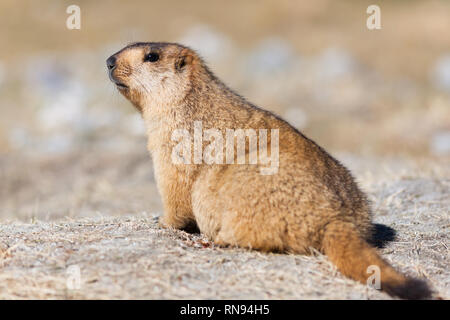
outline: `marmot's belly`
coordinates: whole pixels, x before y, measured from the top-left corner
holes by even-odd
[[[192,199],[193,213],[200,231],[219,244],[228,245],[234,245],[267,251],[286,250],[302,253],[309,247],[318,245],[320,236],[320,230],[339,213],[333,209],[333,202],[325,190],[314,190],[318,184],[311,185],[305,181],[301,182],[295,176],[283,174],[270,176],[260,175],[256,167],[245,166],[232,166],[226,169],[220,168],[213,168],[203,171],[193,186]]]

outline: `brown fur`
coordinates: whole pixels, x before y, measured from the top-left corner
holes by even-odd
[[[245,247],[265,251],[277,251],[307,254],[312,247],[325,253],[344,275],[364,283],[370,275],[366,272],[369,265],[380,266],[382,289],[393,295],[406,298],[427,298],[430,293],[426,286],[411,286],[412,281],[399,273],[386,263],[366,241],[370,238],[372,227],[370,209],[366,197],[359,189],[349,171],[320,147],[281,119],[269,112],[256,107],[229,89],[211,73],[195,52],[181,45],[166,43],[135,43],[116,53],[117,67],[112,74],[112,78],[129,87],[119,89],[142,113],[148,132],[148,148],[154,161],[155,175],[164,206],[164,215],[160,220],[161,226],[183,229],[196,223],[200,231],[220,245]],[[226,128],[237,129],[279,129],[279,171],[272,175],[260,175],[259,165],[241,164],[174,164],[171,159],[172,148],[177,144],[171,138],[172,130],[184,128],[192,133],[195,120],[203,122],[203,129],[216,128],[224,132]],[[157,52],[161,58],[155,62],[145,62],[144,57],[150,52]]]

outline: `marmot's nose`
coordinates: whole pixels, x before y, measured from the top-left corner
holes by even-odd
[[[108,70],[112,71],[116,66],[116,57],[114,56],[109,57],[106,61],[106,62]]]

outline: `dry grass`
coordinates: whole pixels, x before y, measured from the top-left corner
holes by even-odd
[[[304,256],[262,253],[233,248],[218,248],[201,236],[173,230],[162,230],[157,225],[157,213],[146,213],[157,209],[159,205],[151,173],[151,165],[145,153],[137,154],[96,156],[92,154],[67,156],[59,159],[3,159],[2,167],[10,166],[3,173],[4,186],[16,185],[15,189],[3,190],[0,198],[2,217],[0,223],[0,298],[5,299],[108,299],[321,299],[389,299],[387,295],[347,279],[340,275],[324,256]],[[450,298],[449,242],[449,198],[450,174],[446,162],[399,159],[363,159],[343,154],[338,157],[351,167],[364,189],[368,191],[375,207],[375,221],[393,228],[398,236],[381,250],[383,256],[405,273],[426,278],[441,297]],[[69,290],[66,285],[68,266],[77,265],[81,272],[81,289]],[[28,213],[30,197],[41,194],[40,207]],[[70,215],[67,200],[78,196],[78,202],[73,202]]]

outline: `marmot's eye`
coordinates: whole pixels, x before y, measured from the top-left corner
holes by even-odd
[[[159,55],[157,53],[153,52],[154,53],[148,53],[150,54],[146,55],[144,61],[155,62],[158,60],[159,60]]]

